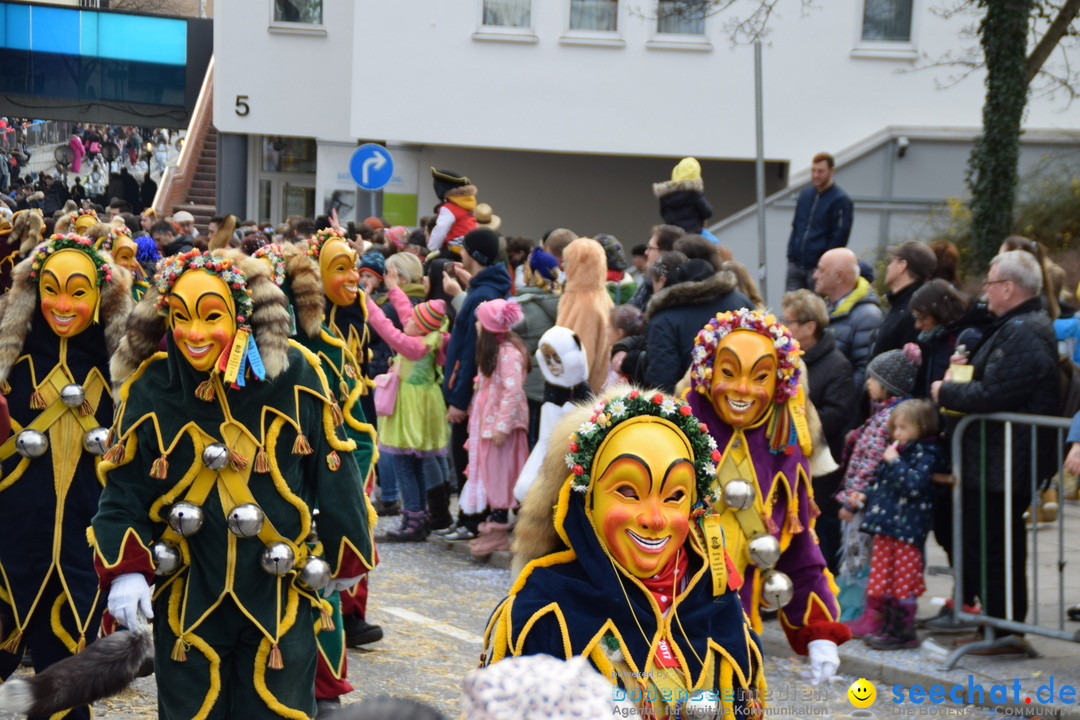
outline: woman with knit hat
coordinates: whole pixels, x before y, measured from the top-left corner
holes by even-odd
[[[480,304],[476,311],[477,327],[475,392],[469,410],[469,427],[467,481],[461,492],[459,500],[462,511],[468,514],[481,513],[486,506],[492,509],[488,521],[479,525],[479,536],[470,541],[470,548],[476,557],[485,557],[497,550],[509,550],[509,510],[517,506],[513,491],[518,475],[528,456],[528,408],[524,386],[530,363],[524,344],[512,329],[524,318],[519,304],[503,299],[495,299]]]
[[[673,169],[670,181],[653,184],[654,195],[660,200],[660,213],[665,223],[683,228],[687,233],[706,234],[704,224],[714,213],[705,196],[700,164],[693,156],[682,159]],[[705,235],[715,242],[715,237],[709,233]]]
[[[381,451],[390,457],[403,505],[401,527],[387,533],[384,539],[390,542],[422,541],[428,536],[430,516],[427,506],[427,477],[437,481],[432,485],[445,483],[448,470],[445,460],[450,430],[445,419],[446,408],[441,389],[441,363],[448,338],[445,302],[433,299],[413,307],[401,287],[396,267],[390,266],[385,277],[389,301],[404,325],[404,331],[398,330],[372,299],[367,299],[369,323],[374,331],[397,352],[389,373],[380,377],[391,381],[377,386],[378,427]]]

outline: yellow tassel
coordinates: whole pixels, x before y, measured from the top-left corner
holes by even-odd
[[[174,662],[184,662],[187,660],[186,649],[186,644],[181,638],[177,638],[170,657]]]
[[[331,405],[331,411],[335,427],[343,424],[345,420],[343,412],[341,408],[336,402]]]
[[[322,608],[321,614],[322,630],[328,632],[335,630],[335,625],[331,614],[326,610]]]
[[[114,464],[118,464],[123,461],[125,454],[125,448],[123,442],[118,442],[111,446],[104,456],[104,461]]]
[[[277,643],[274,643],[271,648],[269,655],[268,668],[276,670],[281,670],[284,666],[281,652]]]
[[[80,407],[80,416],[85,417],[91,416],[95,413],[94,408],[89,401],[84,399]]]
[[[809,499],[809,513],[811,518],[816,518],[820,516],[821,512],[819,507],[812,496]]]
[[[779,530],[771,515],[771,511],[762,511],[761,518],[766,527],[767,532],[771,534],[777,534]]]
[[[76,648],[75,652],[76,654],[82,652],[86,647],[86,642],[85,635],[80,635]]]
[[[215,392],[212,380],[208,379],[198,385],[194,393],[196,398],[208,402],[215,400]]]
[[[18,631],[12,635],[12,636],[0,649],[9,653],[15,653],[21,644],[22,640],[22,632]]]
[[[293,454],[307,455],[312,453],[313,449],[309,443],[305,435],[301,433],[297,437],[293,444],[292,451]]]
[[[267,473],[270,469],[268,456],[264,448],[260,447],[256,455],[254,463],[254,471],[258,473]]]
[[[167,457],[164,453],[153,461],[149,475],[152,478],[162,480],[167,477],[169,466]]]
[[[0,383],[0,394],[6,395],[10,394],[12,388],[10,384],[6,380],[1,382]]]
[[[787,513],[784,530],[787,533],[794,535],[802,532],[804,529],[798,516],[797,506],[794,510]]]
[[[39,391],[35,391],[31,394],[29,403],[31,409],[38,410],[42,410],[46,408],[46,404],[43,396]]]
[[[230,449],[230,463],[233,469],[238,472],[248,467],[249,461],[245,458],[236,450]]]

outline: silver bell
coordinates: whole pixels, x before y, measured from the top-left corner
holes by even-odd
[[[279,541],[271,544],[266,547],[260,558],[260,564],[265,571],[271,574],[280,575],[284,575],[291,570],[295,561],[295,555],[292,549],[288,544]]]
[[[691,697],[681,707],[680,717],[690,720],[712,720],[720,716],[720,709],[718,701],[711,701],[702,697],[699,698]]]
[[[60,391],[60,398],[63,404],[69,407],[79,407],[85,401],[85,392],[82,386],[74,383],[71,383],[64,386]]]
[[[229,530],[240,537],[254,537],[260,532],[264,524],[265,516],[261,508],[256,503],[242,503],[229,511],[227,522]]]
[[[108,442],[109,430],[104,427],[97,427],[85,432],[83,439],[83,446],[86,452],[96,456],[104,455],[108,448]]]
[[[319,509],[312,509],[312,515],[310,529],[309,533],[305,539],[305,543],[314,544],[319,542],[318,530],[317,529],[317,524],[319,513]]]
[[[227,446],[222,443],[213,443],[205,447],[202,453],[202,461],[207,468],[215,471],[224,468],[228,461],[229,457],[229,451]]]
[[[763,609],[777,610],[787,604],[792,599],[794,591],[793,582],[787,574],[776,570],[768,570],[763,573],[761,596]]]
[[[155,565],[155,575],[160,576],[166,576],[171,574],[177,570],[181,564],[182,558],[181,554],[178,548],[168,542],[162,541],[157,541],[151,545],[151,552]]]
[[[190,537],[200,530],[204,522],[205,517],[202,508],[190,502],[180,501],[171,506],[168,516],[168,523],[175,532],[185,537]]]
[[[320,591],[329,584],[332,572],[329,564],[323,558],[314,556],[309,556],[300,570],[299,575],[300,582],[306,587],[314,591]]]
[[[756,493],[753,483],[745,479],[739,478],[728,481],[723,488],[723,499],[727,505],[737,511],[745,510],[753,506]]]
[[[752,564],[760,569],[765,570],[773,567],[779,559],[781,552],[779,541],[772,534],[761,532],[751,538],[748,545],[748,553]]]
[[[37,430],[27,429],[18,433],[16,440],[16,450],[23,457],[32,459],[40,457],[48,450],[49,444],[47,436]]]

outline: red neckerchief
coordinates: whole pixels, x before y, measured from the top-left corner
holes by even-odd
[[[681,592],[687,585],[688,557],[686,552],[680,551],[676,559],[672,561],[659,573],[650,578],[640,579],[656,600],[662,613],[666,613],[673,603],[672,592]],[[658,667],[671,668],[679,667],[677,656],[672,652],[666,639],[659,642],[654,662]]]
[[[617,283],[621,281],[624,275],[624,272],[619,270],[608,270],[606,274],[606,280],[609,282],[613,282]]]

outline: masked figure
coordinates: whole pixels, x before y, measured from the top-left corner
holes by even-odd
[[[513,553],[527,562],[506,598],[493,614],[485,634],[487,663],[509,656],[546,653],[564,659],[581,654],[612,683],[614,695],[660,717],[675,717],[678,712],[745,713],[752,717],[760,706],[763,683],[759,643],[746,621],[736,591],[741,581],[725,552],[717,516],[710,509],[717,454],[714,443],[685,403],[664,395],[631,390],[625,395],[612,391],[593,406],[578,406],[555,427],[553,445],[522,509]]]
[[[124,625],[137,628],[153,615],[160,718],[222,717],[271,718],[313,716],[315,709],[316,626],[331,627],[330,610],[319,591],[351,585],[374,564],[371,532],[352,441],[341,430],[342,419],[316,356],[288,339],[290,320],[285,296],[270,278],[265,265],[232,250],[193,251],[162,262],[153,287],[135,310],[125,343],[114,360],[113,377],[123,381],[112,445],[100,470],[106,484],[92,530],[98,574],[109,595],[109,611]],[[313,542],[313,510],[318,507],[318,542]],[[164,333],[167,351],[155,352]]]
[[[111,254],[115,263],[129,271],[133,276],[132,289],[132,294],[136,303],[144,295],[149,286],[146,273],[142,266],[137,260],[138,246],[126,226],[120,226],[111,230],[103,239],[101,245],[102,250]]]
[[[116,267],[83,236],[55,236],[35,249],[14,269],[12,290],[0,298],[0,388],[11,410],[11,436],[0,448],[0,678],[9,676],[28,647],[37,671],[79,651],[97,636],[101,612],[92,553],[86,545],[85,530],[97,508],[101,487],[94,470],[103,452],[114,409],[107,373],[108,355],[119,346],[131,306],[129,273]],[[80,707],[68,717],[89,717],[89,708]]]
[[[688,402],[696,415],[704,421],[722,454],[716,479],[716,494],[722,498],[713,508],[722,518],[729,551],[745,580],[740,594],[755,629],[761,631],[760,609],[779,610],[780,620],[792,648],[800,655],[809,655],[815,683],[835,672],[838,661],[836,646],[850,638],[850,633],[840,620],[835,586],[827,570],[812,526],[819,511],[813,501],[809,465],[811,443],[798,359],[801,352],[789,332],[772,317],[756,311],[743,310],[720,314],[708,323],[695,340]]]

